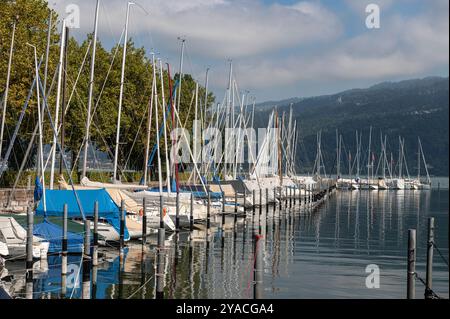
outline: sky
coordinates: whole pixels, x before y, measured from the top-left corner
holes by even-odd
[[[174,70],[178,70],[181,43],[179,37],[186,38],[186,46],[183,72],[192,74],[199,83],[204,84],[206,71],[209,67],[209,88],[215,93],[218,103],[224,98],[228,80],[229,60],[233,61],[233,76],[241,92],[255,97],[257,102],[282,100],[293,97],[305,97],[336,93],[346,89],[367,87],[380,82],[432,76],[448,76],[449,64],[449,0],[310,0],[306,1],[288,0],[136,0],[137,5],[131,7],[130,15],[129,34],[137,46],[144,46],[148,53],[155,52],[164,61],[168,61]],[[125,24],[127,0],[100,0],[98,38],[106,48],[110,48],[118,42]],[[96,0],[49,0],[49,5],[57,11],[61,17],[67,17],[66,8],[72,4],[78,5],[81,14],[79,28],[71,29],[71,35],[80,41],[93,31]],[[366,6],[370,4],[376,4],[380,9],[380,28],[366,28]]]

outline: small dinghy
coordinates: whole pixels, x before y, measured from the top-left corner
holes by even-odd
[[[26,259],[26,241],[27,233],[25,229],[12,217],[0,217],[0,242],[6,244],[8,252],[7,257],[15,259]],[[33,258],[41,258],[41,256],[47,256],[48,251],[49,247],[49,242],[37,236],[33,236]]]

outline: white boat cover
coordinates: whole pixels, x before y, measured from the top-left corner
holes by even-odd
[[[148,186],[142,185],[127,184],[123,184],[119,183],[119,184],[110,183],[106,183],[90,181],[87,177],[83,177],[79,183],[83,186],[94,187],[112,189],[148,189]]]

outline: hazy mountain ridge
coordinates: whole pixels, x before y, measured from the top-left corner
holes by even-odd
[[[355,130],[363,130],[363,146],[368,145],[368,138],[369,126],[373,127],[373,142],[376,153],[380,148],[380,132],[388,135],[388,149],[393,152],[394,160],[398,155],[398,135],[405,138],[408,163],[411,175],[415,174],[416,170],[417,137],[421,136],[431,175],[448,175],[449,97],[449,78],[435,77],[429,77],[421,79],[415,79],[398,82],[384,82],[365,89],[353,89],[330,95],[306,98],[293,103],[294,117],[298,122],[302,140],[302,147],[297,151],[301,170],[306,170],[315,154],[316,140],[316,133],[322,129],[322,138],[326,155],[327,166],[329,170],[335,166],[336,128],[343,136],[346,149],[355,153]],[[267,106],[263,109],[257,109],[255,116],[255,123],[257,127],[264,127],[272,109]],[[284,104],[283,101],[271,105],[277,104],[279,112],[289,112],[289,103]]]

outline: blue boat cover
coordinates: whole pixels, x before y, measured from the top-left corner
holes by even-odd
[[[38,176],[36,176],[35,183],[34,195],[34,199],[35,201],[39,201],[42,197],[43,193],[43,189],[42,185]]]
[[[119,208],[112,199],[105,189],[97,189],[93,190],[75,190],[85,216],[94,218],[94,205],[97,200],[98,204],[98,210],[99,218],[105,219],[109,224],[113,226],[116,231],[120,234],[120,212]],[[40,201],[36,211],[36,216],[58,216],[62,217],[64,204],[67,204],[68,208],[68,218],[82,217],[82,214],[78,205],[76,197],[73,190],[45,190],[46,200],[46,212],[44,212],[43,201]],[[124,237],[125,241],[130,239],[128,230],[125,224]]]
[[[41,223],[34,225],[33,232],[34,235],[45,239],[49,242],[49,253],[58,253],[62,251],[62,228],[44,219],[45,220]],[[83,244],[84,240],[82,235],[70,232],[67,232],[67,248],[69,253],[83,253]]]

